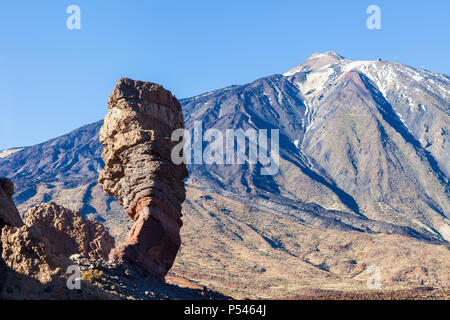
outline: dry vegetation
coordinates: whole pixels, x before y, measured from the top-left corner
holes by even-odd
[[[410,291],[412,299],[424,292],[430,297],[435,296],[448,297],[445,292],[450,286],[450,249],[444,245],[435,245],[417,241],[400,235],[372,234],[316,229],[301,224],[288,217],[267,212],[252,205],[238,202],[216,194],[208,194],[188,187],[188,200],[183,207],[185,225],[182,229],[183,244],[173,269],[173,273],[193,280],[200,284],[236,298],[307,298],[315,295],[319,298],[347,297],[362,298],[395,296],[391,291],[399,292],[400,296],[406,297]],[[381,270],[382,292],[368,291],[366,282],[369,276],[367,267],[377,265]],[[424,290],[428,287],[439,288],[444,291]]]

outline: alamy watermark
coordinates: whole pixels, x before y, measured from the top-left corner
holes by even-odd
[[[367,8],[366,13],[371,15],[367,18],[366,25],[369,30],[380,29],[381,29],[381,10],[379,6],[375,5],[371,5]]]
[[[80,30],[81,28],[81,10],[79,6],[75,5],[71,5],[67,7],[66,12],[66,13],[71,15],[66,19],[66,25],[69,30],[73,30],[75,29]]]
[[[66,284],[67,288],[71,290],[76,289],[81,289],[81,271],[78,265],[71,265],[67,268],[66,272],[69,276],[67,279]]]
[[[207,129],[203,134],[203,128],[202,121],[194,121],[193,135],[189,130],[183,129],[177,129],[172,133],[171,140],[177,143],[172,150],[171,157],[174,164],[205,164],[210,165],[215,164],[220,165],[227,164],[231,165],[236,164],[242,165],[246,162],[252,165],[262,164],[260,175],[276,175],[279,170],[279,129],[270,129],[270,152],[269,149],[269,138],[267,129],[260,129],[256,130],[251,128],[245,131],[242,129],[228,129],[223,131],[216,129]],[[245,153],[248,148],[248,154]]]

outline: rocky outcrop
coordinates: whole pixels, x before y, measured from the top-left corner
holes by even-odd
[[[94,221],[83,219],[80,213],[65,208],[54,203],[39,204],[25,213],[24,224],[20,218],[15,220],[16,226],[10,224],[15,218],[10,218],[1,231],[0,243],[0,267],[0,300],[47,300],[51,299],[64,300],[98,300],[137,299],[152,300],[171,299],[184,300],[227,299],[227,297],[202,287],[184,288],[162,282],[154,277],[149,277],[147,272],[138,266],[119,261],[105,261],[109,251],[114,245],[114,241],[102,225]],[[11,206],[15,209],[14,204],[10,198],[14,187],[12,182],[2,179],[6,184],[6,190]]]
[[[8,179],[4,178],[0,178],[0,236],[1,238],[3,228],[7,226],[19,227],[23,225],[20,215],[12,199],[14,192],[14,186],[13,182]],[[0,293],[4,286],[7,276],[7,272],[8,268],[5,262],[2,258],[3,246],[0,240]]]
[[[46,239],[52,244],[52,249],[55,254],[68,257],[73,254],[81,254],[92,259],[107,259],[111,250],[115,245],[114,239],[105,229],[103,225],[93,220],[84,219],[79,212],[70,210],[51,202],[38,205],[27,212],[24,218],[24,223],[28,226],[44,234]]]
[[[103,158],[105,166],[99,177],[99,183],[103,185],[105,192],[117,198],[127,213],[135,222],[126,242],[111,252],[111,258],[130,261],[146,269],[149,273],[162,279],[171,268],[181,243],[179,231],[182,225],[181,216],[181,205],[185,198],[185,191],[183,179],[187,177],[187,170],[185,164],[175,165],[171,160],[171,153],[173,145],[170,138],[175,129],[184,128],[184,121],[180,103],[171,93],[158,84],[121,78],[110,96],[107,115],[100,131],[100,141],[104,147]]]
[[[13,182],[8,179],[4,178],[0,178],[0,230],[6,225],[17,227],[21,226],[23,224],[18,211],[12,199],[14,192],[14,186]]]
[[[3,229],[1,240],[3,247],[3,251],[2,256],[6,265],[6,277],[3,288],[0,288],[0,299],[38,300],[55,299],[112,299],[114,297],[91,284],[78,278],[81,283],[78,290],[69,288],[67,284],[68,280],[72,282],[69,278],[74,273],[67,273],[68,267],[74,263],[68,257],[57,253],[53,251],[55,243],[49,240],[39,229],[24,225],[19,228],[7,226]]]
[[[67,286],[68,274],[66,273],[67,267],[72,264],[68,257],[73,253],[82,253],[91,259],[106,258],[115,241],[98,222],[83,219],[79,213],[64,208],[53,203],[39,205],[27,212],[23,223],[12,199],[14,191],[14,185],[9,179],[0,179],[1,236],[0,240],[0,299],[82,299],[111,298],[111,295],[103,292],[94,286],[85,282],[83,290],[72,290]]]
[[[65,268],[69,265],[68,261],[60,257],[55,256],[52,252],[50,242],[38,231],[28,227],[24,226],[17,228],[6,226],[3,230],[1,240],[3,250],[2,257],[6,264],[7,268],[6,279],[4,287],[0,295],[4,299],[37,299],[39,295],[45,294],[44,289],[54,281],[61,282],[57,279],[64,274]],[[62,284],[60,287],[65,288]]]

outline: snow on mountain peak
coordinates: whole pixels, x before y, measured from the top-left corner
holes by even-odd
[[[349,60],[347,60],[338,54],[333,51],[329,51],[324,53],[316,53],[312,54],[309,58],[299,65],[290,70],[283,75],[286,76],[290,76],[296,73],[303,71],[305,72],[317,69],[326,67],[332,65],[341,63]]]

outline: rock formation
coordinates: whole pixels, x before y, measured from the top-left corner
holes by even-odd
[[[52,249],[55,254],[62,255],[68,257],[73,254],[78,253],[91,259],[107,259],[110,252],[115,244],[114,239],[105,229],[103,225],[93,220],[84,219],[79,212],[70,210],[51,202],[38,205],[31,209],[25,214],[24,221],[25,225],[38,230],[49,240],[52,245]]]
[[[66,268],[69,264],[68,260],[54,254],[51,249],[51,244],[38,230],[24,226],[17,228],[6,226],[3,230],[1,240],[3,250],[2,257],[7,267],[6,279],[4,288],[0,294],[3,299],[36,299],[43,294],[46,287],[51,287],[51,283],[58,282],[62,283],[58,287],[64,288],[63,281],[59,279],[64,275]]]
[[[84,220],[80,213],[72,211],[52,203],[39,205],[29,210],[26,214],[23,223],[12,199],[14,188],[13,182],[7,179],[0,178],[0,221],[1,225],[0,246],[0,299],[77,299],[110,298],[109,294],[104,293],[88,283],[84,283],[84,290],[70,290],[66,284],[68,276],[66,272],[68,266],[74,264],[68,259],[72,253],[80,253],[91,259],[107,258],[109,252],[114,245],[114,240],[100,224],[94,221]]]
[[[12,199],[14,192],[14,186],[13,182],[8,179],[4,178],[0,178],[0,231],[6,225],[17,227],[21,226],[23,224],[18,211]]]
[[[184,121],[180,103],[171,93],[158,84],[121,78],[109,98],[108,113],[100,132],[100,141],[104,147],[103,158],[105,166],[99,177],[99,183],[103,185],[105,192],[117,198],[127,213],[135,222],[125,243],[112,251],[110,258],[120,260],[126,260],[142,267],[155,276],[163,279],[173,263],[181,243],[179,231],[182,225],[181,216],[181,205],[185,198],[185,191],[183,179],[187,177],[187,170],[185,164],[175,165],[171,160],[171,152],[174,144],[171,140],[171,134],[175,129],[184,128]]]
[[[5,226],[19,227],[23,225],[20,215],[12,199],[14,192],[14,186],[13,182],[8,179],[4,178],[0,178],[0,238]],[[0,293],[2,289],[6,280],[6,276],[8,268],[5,262],[2,258],[3,246],[0,240]]]
[[[181,300],[227,299],[227,297],[202,287],[184,288],[158,281],[155,277],[148,277],[148,273],[138,266],[119,261],[105,261],[109,251],[114,245],[114,241],[102,225],[94,221],[84,220],[80,213],[65,208],[54,203],[41,204],[29,210],[25,215],[23,223],[11,198],[14,188],[13,183],[6,179],[0,179],[0,204],[3,226],[0,239],[0,300],[47,300],[51,299],[64,300],[94,300],[141,299],[150,300],[173,299]],[[79,281],[79,287],[67,286]]]
[[[6,266],[5,279],[3,286],[0,289],[0,299],[24,299],[28,300],[57,299],[112,299],[113,297],[108,293],[104,292],[87,281],[78,280],[82,282],[79,290],[71,290],[67,285],[69,279],[67,279],[75,273],[67,273],[68,267],[74,264],[66,254],[62,254],[54,251],[55,243],[46,238],[46,234],[38,229],[25,225],[19,228],[16,228],[8,226],[4,227],[1,238],[3,249],[2,257]]]

